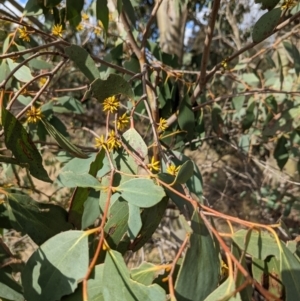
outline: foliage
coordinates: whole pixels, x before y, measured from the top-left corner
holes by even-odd
[[[225,144],[259,168],[273,159],[277,165],[269,170],[280,175],[292,159],[297,170],[278,187],[278,182],[259,183],[250,193],[263,209],[277,211],[285,217],[298,208],[299,189],[287,190],[299,184],[299,86],[300,58],[298,42],[300,6],[296,1],[260,0],[262,14],[251,29],[251,36],[241,32],[238,21],[232,19],[236,11],[247,12],[246,6],[230,2],[210,1],[175,1],[175,13],[170,9],[174,23],[182,15],[186,19],[181,26],[197,21],[196,10],[209,8],[210,14],[204,35],[205,43],[190,46],[191,41],[201,39],[201,30],[191,33],[185,51],[183,43],[168,46],[168,54],[157,39],[158,31],[163,36],[163,27],[154,23],[161,1],[124,0],[110,1],[71,1],[51,0],[45,1],[27,0],[21,20],[4,11],[0,16],[1,26],[0,84],[2,145],[0,159],[3,169],[0,206],[0,300],[30,301],[121,300],[251,300],[256,293],[269,300],[294,300],[299,296],[300,264],[298,241],[285,225],[283,220],[268,224],[245,220],[212,208],[206,196],[200,166],[184,153],[186,148],[197,149],[207,140],[211,148],[222,153]],[[130,254],[139,254],[170,215],[174,211],[182,234],[171,233],[175,239],[175,252],[170,259],[159,262],[150,257],[138,266]],[[12,229],[28,236],[37,246],[23,267],[17,257],[10,249],[4,229]],[[51,196],[37,186],[40,180],[57,189]],[[60,202],[58,191],[67,187],[71,192]],[[230,227],[226,233],[215,224],[221,219]],[[255,182],[249,172],[238,176]],[[248,191],[238,190],[242,199]],[[48,203],[41,200],[43,196],[48,196]],[[52,163],[55,173],[50,173]],[[50,152],[52,162],[47,161]]]

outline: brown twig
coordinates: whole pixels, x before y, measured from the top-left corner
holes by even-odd
[[[148,21],[145,29],[143,33],[143,37],[142,39],[141,46],[143,49],[146,45],[147,39],[149,34],[150,28],[156,16],[158,10],[163,0],[159,0],[157,1],[156,1],[155,5],[150,15],[150,17]]]
[[[206,72],[209,55],[212,38],[217,17],[220,4],[220,0],[214,0],[212,10],[210,16],[209,24],[207,30],[206,38],[205,39],[203,52],[201,62],[200,74],[199,83],[201,91],[205,86],[206,82]]]

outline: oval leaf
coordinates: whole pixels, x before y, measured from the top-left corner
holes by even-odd
[[[134,94],[129,84],[125,79],[118,75],[114,74],[110,74],[108,78],[106,80],[102,80],[98,78],[94,81],[91,84],[90,90],[98,101],[102,102],[107,98],[115,95],[120,94],[124,95],[132,99],[134,98]]]
[[[33,253],[29,259],[21,275],[24,289],[24,295],[26,300],[45,301],[55,301],[60,300],[62,296],[70,294],[76,289],[78,282],[83,279],[87,271],[89,262],[88,237],[83,231],[68,231],[57,235],[49,240]]]
[[[179,170],[174,182],[178,184],[184,184],[193,176],[194,170],[194,166],[193,162],[189,160],[184,163]]]
[[[69,152],[75,156],[81,158],[87,158],[88,156],[79,149],[68,140],[59,132],[58,132],[54,126],[49,123],[46,119],[43,119],[41,120],[47,131],[56,141],[59,145],[61,147],[65,150]]]
[[[14,71],[14,77],[18,80],[26,83],[33,79],[30,69],[27,66],[23,65],[23,66],[19,68],[15,73]],[[12,61],[14,60],[8,59],[7,58],[8,65],[11,72],[15,67],[19,66],[20,63],[16,63]]]
[[[276,8],[266,13],[258,20],[254,26],[252,36],[253,42],[257,43],[263,40],[271,34],[273,30],[276,26],[277,25],[281,15],[281,8]]]
[[[122,183],[117,189],[121,194],[122,197],[130,204],[143,208],[151,207],[158,203],[165,195],[163,188],[157,185],[155,185],[153,181],[149,179],[137,178]]]
[[[175,283],[175,293],[178,301],[189,300],[195,300],[195,296],[197,296],[197,300],[203,300],[218,287],[218,279],[220,267],[218,255],[215,244],[210,234],[205,225],[201,220],[197,211],[193,214],[191,227],[193,231],[190,237],[190,245],[186,252]]]
[[[74,61],[77,66],[80,70],[91,82],[100,76],[100,74],[96,66],[94,61],[89,54],[85,49],[77,45],[72,45],[65,48],[65,52],[69,57],[72,61]]]

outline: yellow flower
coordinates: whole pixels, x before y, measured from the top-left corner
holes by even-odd
[[[160,166],[159,168],[160,163],[159,161],[155,161],[155,158],[153,157],[152,156],[151,163],[147,164],[147,166],[150,170],[151,171],[153,170],[158,171],[160,170]]]
[[[221,66],[225,69],[228,69],[228,59],[227,58],[225,59],[221,62]]]
[[[40,120],[42,119],[43,115],[40,108],[35,108],[33,105],[26,113],[27,118],[27,122],[30,123],[36,123]]]
[[[119,103],[118,99],[114,96],[110,97],[109,97],[104,100],[103,105],[103,111],[106,112],[104,111],[109,111],[110,113],[114,113],[118,110],[119,104]]]
[[[82,31],[83,29],[84,28],[82,23],[81,23],[77,25],[76,30],[78,31]]]
[[[127,125],[129,122],[129,118],[126,114],[125,112],[124,114],[117,119],[117,129],[122,131]]]
[[[222,259],[221,264],[221,274],[222,278],[228,277],[228,274],[229,270],[227,265]]]
[[[181,165],[177,167],[173,164],[171,164],[167,167],[166,171],[170,174],[174,176],[176,176],[181,166]]]
[[[98,27],[95,27],[94,30],[94,34],[96,35],[100,35],[102,31],[102,29]]]
[[[110,134],[109,132],[109,136],[107,142],[108,145],[110,150],[119,148],[120,146],[121,148],[121,142],[119,141],[117,136],[116,135],[114,130],[111,130]]]
[[[114,17],[112,13],[109,13],[109,22],[110,22],[114,21]]]
[[[28,41],[30,41],[29,32],[27,30],[26,26],[22,27],[24,28],[18,28],[19,34],[19,38],[23,40],[24,41],[30,42]]]
[[[289,9],[293,7],[297,4],[297,1],[293,0],[285,0],[282,5],[281,8],[281,10],[284,10]]]
[[[107,144],[107,142],[105,140],[104,135],[99,136],[101,137],[96,137],[95,140],[95,147],[98,148],[102,148],[102,147],[106,148]]]
[[[41,87],[46,83],[47,79],[46,77],[43,77],[39,78],[38,84],[40,88]]]
[[[167,120],[163,118],[160,118],[160,121],[158,125],[158,131],[163,131],[168,128]]]
[[[90,19],[89,18],[88,14],[84,13],[82,15],[82,19],[86,21]]]
[[[53,30],[52,28],[52,33],[55,37],[56,36],[62,37],[62,31],[63,33],[62,25],[54,25]]]
[[[99,20],[98,23],[99,27],[102,28],[103,28],[103,24],[102,21]]]

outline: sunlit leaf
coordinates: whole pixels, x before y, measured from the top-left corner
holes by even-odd
[[[24,295],[27,300],[44,301],[57,301],[63,296],[74,292],[78,284],[78,281],[82,280],[87,271],[89,262],[88,242],[88,238],[83,231],[68,231],[58,234],[50,239],[34,252],[27,262],[25,267],[21,275],[22,279],[22,284],[24,288]]]
[[[135,178],[122,183],[118,188],[117,186],[117,191],[121,193],[122,197],[129,203],[138,207],[145,208],[153,206],[159,202],[165,195],[163,188],[159,186],[154,184],[153,180],[141,178]],[[151,191],[151,193],[148,192]]]
[[[103,280],[103,292],[104,300],[116,300],[137,301],[135,300],[152,301],[154,300],[159,301],[166,301],[166,295],[163,289],[159,286],[155,284],[148,286],[142,284],[132,280],[123,258],[121,254],[115,251],[110,250],[105,258],[103,275],[104,274]]]

